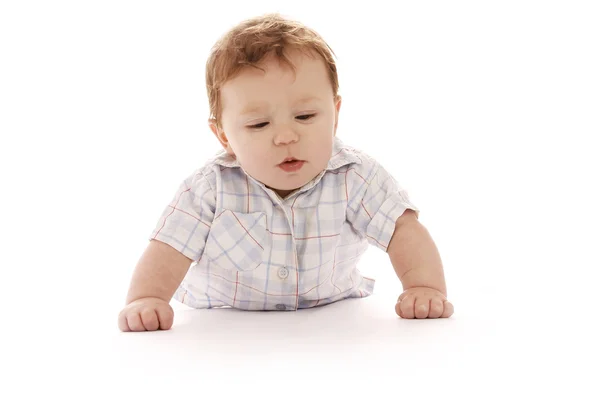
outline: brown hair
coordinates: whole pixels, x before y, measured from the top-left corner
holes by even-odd
[[[206,85],[210,111],[210,119],[220,126],[222,109],[220,90],[225,83],[246,67],[253,67],[265,71],[257,65],[267,54],[274,53],[279,61],[284,63],[295,71],[294,65],[284,53],[285,49],[298,50],[309,56],[315,53],[325,61],[335,98],[339,88],[336,64],[334,59],[335,53],[317,32],[296,21],[287,19],[276,13],[270,13],[241,22],[226,33],[215,43],[206,64]]]

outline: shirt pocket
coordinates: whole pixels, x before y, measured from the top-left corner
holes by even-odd
[[[255,270],[263,261],[264,250],[267,239],[266,216],[265,212],[243,213],[225,209],[213,222],[208,237],[203,256],[208,258],[210,262],[224,269],[243,272]]]

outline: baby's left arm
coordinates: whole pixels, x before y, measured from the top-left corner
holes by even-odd
[[[387,251],[395,271],[402,283],[404,291],[400,296],[396,305],[396,313],[403,318],[447,318],[453,314],[453,306],[446,298],[447,294],[442,262],[437,248],[427,229],[418,221],[416,213],[412,210],[408,209],[396,220],[395,229],[389,244]]]

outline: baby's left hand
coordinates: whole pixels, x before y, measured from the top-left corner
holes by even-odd
[[[397,314],[402,318],[411,319],[416,318],[420,319],[427,318],[448,318],[453,314],[454,310],[453,306],[442,293],[437,290],[426,287],[416,287],[405,290],[399,297],[395,309]]]

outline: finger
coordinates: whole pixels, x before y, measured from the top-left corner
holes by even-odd
[[[454,313],[454,309],[453,305],[449,301],[445,301],[444,304],[444,311],[441,317],[444,318],[448,318]]]
[[[414,313],[414,297],[412,296],[407,296],[399,303],[400,313],[401,318],[411,319],[415,318]]]
[[[124,332],[129,332],[130,330],[127,321],[127,319],[124,312],[121,312],[118,317],[118,326],[120,330]]]
[[[404,318],[404,315],[401,310],[401,306],[402,302],[406,297],[406,292],[403,292],[398,298],[395,307],[396,314],[402,318]]]
[[[415,301],[414,309],[414,313],[416,318],[421,319],[427,318],[427,317],[429,313],[429,305],[430,299],[427,297],[417,297]]]
[[[399,317],[404,318],[404,316],[401,310],[401,302],[402,301],[398,300],[395,306],[395,311],[396,313]]]
[[[143,325],[140,317],[138,313],[134,312],[135,313],[130,313],[127,317],[127,322],[130,330],[135,332],[140,331],[145,331],[145,329]]]
[[[397,303],[401,303],[403,299],[407,297],[407,292],[404,292],[398,297],[397,302]]]
[[[443,315],[444,307],[442,299],[436,298],[435,298],[430,301],[429,314],[428,318],[439,318]]]
[[[168,305],[165,307],[156,307],[156,314],[159,321],[161,330],[167,330],[171,328],[173,324],[174,317],[174,313],[171,307]]]
[[[159,326],[159,322],[156,314],[153,308],[145,308],[140,314],[143,325],[147,331],[153,331],[157,330]]]

